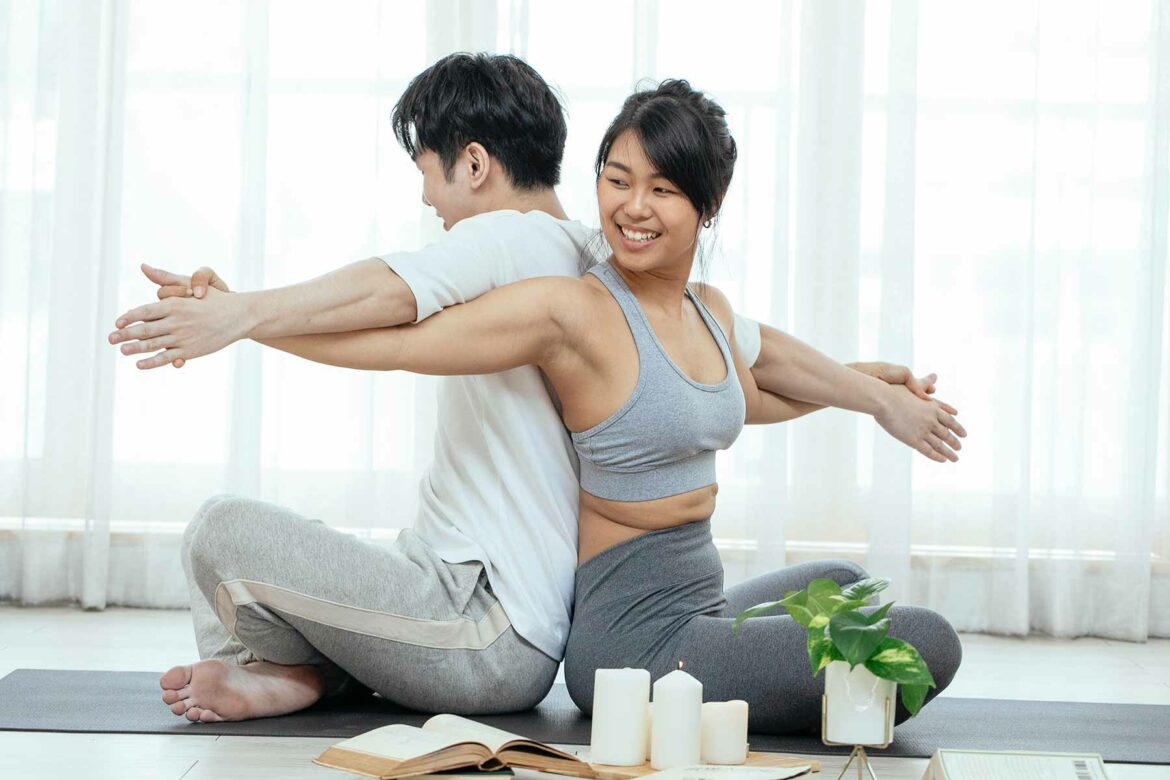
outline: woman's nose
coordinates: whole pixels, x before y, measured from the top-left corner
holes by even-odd
[[[625,205],[625,209],[631,218],[636,219],[642,219],[650,216],[650,208],[643,195],[639,193],[632,193]]]
[[[433,207],[427,198],[427,197],[424,191],[421,196],[422,203],[428,207]]]

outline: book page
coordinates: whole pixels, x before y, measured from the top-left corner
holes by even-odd
[[[944,749],[939,751],[945,779],[950,780],[1107,780],[1099,755],[1073,754],[1051,754],[952,752]]]
[[[401,724],[396,724],[378,728],[338,743],[334,747],[372,754],[402,761],[426,755],[469,740],[457,735],[448,735]]]
[[[693,765],[666,770],[643,776],[640,780],[713,780],[784,780],[809,773],[812,765],[805,765],[790,767],[768,767],[721,765]]]
[[[516,740],[531,741],[524,737],[491,727],[457,715],[441,714],[427,720],[422,728],[431,733],[447,735],[458,738],[457,741],[471,741],[478,742],[488,747],[493,753],[497,753],[503,745]]]

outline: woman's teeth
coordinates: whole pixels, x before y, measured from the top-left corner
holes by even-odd
[[[624,237],[631,241],[640,242],[646,242],[654,239],[658,237],[661,233],[651,232],[636,231],[621,226],[621,231]]]

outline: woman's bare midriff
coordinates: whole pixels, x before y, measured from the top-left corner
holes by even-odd
[[[679,526],[709,518],[713,514],[718,485],[712,484],[688,492],[660,499],[636,502],[623,502],[599,498],[582,490],[580,494],[578,565],[616,545],[650,532]]]

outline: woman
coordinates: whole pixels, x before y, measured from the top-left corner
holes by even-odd
[[[329,362],[356,368],[405,370],[434,374],[487,374],[526,365],[540,366],[556,392],[581,463],[579,562],[573,627],[566,654],[566,682],[580,708],[591,710],[594,669],[637,665],[660,677],[681,661],[704,683],[706,699],[747,699],[754,731],[782,732],[810,728],[818,724],[821,683],[808,673],[804,629],[785,615],[745,623],[741,638],[733,639],[730,621],[739,610],[827,576],[845,585],[867,575],[855,563],[831,561],[792,567],[723,593],[721,565],[709,531],[717,491],[713,453],[732,444],[744,423],[775,422],[791,416],[785,401],[759,391],[733,345],[733,314],[725,296],[709,285],[689,286],[699,233],[716,218],[732,177],[737,152],[720,107],[681,81],[664,81],[657,89],[631,95],[605,135],[597,159],[597,192],[602,232],[614,254],[578,279],[547,277],[507,285],[414,325],[352,334],[332,347]],[[953,676],[962,655],[956,634],[943,618],[926,609],[902,607],[891,610],[891,634],[912,642],[924,656],[941,691]]]

